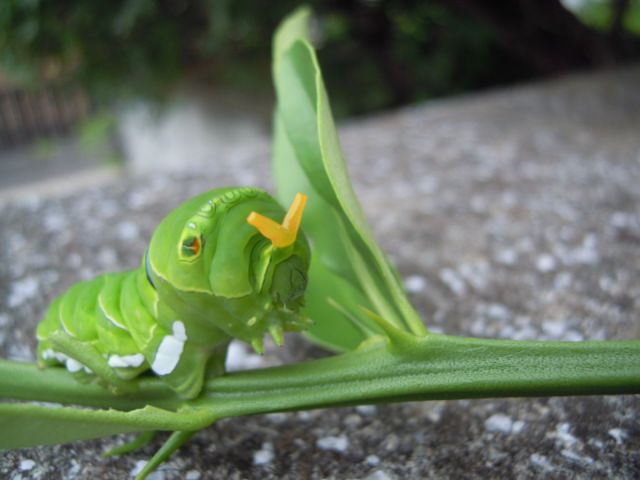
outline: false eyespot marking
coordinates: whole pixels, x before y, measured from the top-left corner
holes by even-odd
[[[278,224],[277,222],[254,211],[247,218],[248,223],[258,229],[263,236],[270,240],[275,247],[283,248],[292,245],[296,240],[300,226],[305,205],[307,200],[307,196],[301,193],[297,193],[282,223]]]
[[[185,261],[194,261],[199,255],[202,249],[204,241],[200,224],[192,218],[185,226],[179,246],[180,254],[180,258]]]
[[[172,325],[172,335],[168,335],[163,338],[159,346],[151,367],[154,372],[159,375],[166,375],[171,373],[176,367],[182,354],[187,337],[185,327],[183,321],[175,320]]]

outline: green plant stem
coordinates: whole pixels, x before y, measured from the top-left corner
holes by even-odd
[[[135,393],[123,395],[115,395],[108,390],[96,384],[80,384],[63,368],[52,368],[40,369],[34,364],[4,360],[0,359],[0,399],[5,399],[48,402],[67,404],[130,410],[143,407],[148,404],[172,410],[184,403],[166,384],[157,378],[148,378],[137,381],[138,389]]]
[[[141,396],[137,398],[115,396],[97,386],[76,384],[64,371],[44,372],[27,365],[0,361],[0,398],[58,402],[126,409],[142,407],[146,403],[170,409],[182,403],[210,410],[212,420],[227,417],[272,412],[358,404],[421,400],[562,395],[640,394],[640,341],[566,342],[492,340],[466,338],[432,334],[419,339],[400,332],[390,341],[380,338],[355,351],[337,356],[290,365],[229,374],[208,380],[202,396],[190,402],[181,402],[158,380],[149,378],[138,381]],[[19,376],[12,382],[7,378],[11,370]]]
[[[519,397],[559,395],[626,394],[640,393],[640,341],[573,342],[521,341],[475,339],[431,334],[424,338],[407,337],[387,346],[381,344],[334,357],[259,371],[248,371],[213,379],[207,385],[204,397],[199,402],[214,402],[217,414],[223,417],[269,412],[355,404],[423,400],[496,397]]]

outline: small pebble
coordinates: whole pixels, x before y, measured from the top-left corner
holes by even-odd
[[[613,428],[608,431],[609,436],[611,436],[616,442],[619,445],[623,444],[626,439],[627,439],[628,435],[625,430],[618,428]]]
[[[35,461],[34,461],[30,459],[25,459],[20,462],[19,469],[22,471],[28,471],[32,470],[35,466]]]
[[[21,305],[26,301],[33,297],[38,293],[39,287],[39,283],[35,277],[27,277],[13,283],[10,294],[8,298],[7,303],[10,308],[15,308]]]
[[[519,433],[523,430],[525,426],[525,422],[521,420],[520,420],[513,422],[512,428],[512,432],[515,433]]]
[[[490,304],[487,308],[487,315],[492,318],[498,320],[508,320],[510,314],[509,309],[505,306],[501,304],[497,304],[493,303],[495,304]]]
[[[229,346],[226,361],[226,367],[228,371],[234,371],[258,368],[265,366],[266,361],[263,356],[252,353],[250,353],[240,341],[232,341]]]
[[[356,407],[356,411],[361,414],[366,415],[371,415],[375,414],[377,410],[375,405],[361,405]]]
[[[368,465],[373,466],[377,466],[380,462],[380,458],[376,455],[370,455],[366,457],[365,461]]]
[[[356,414],[350,414],[345,417],[344,422],[344,423],[347,427],[354,428],[358,427],[362,422],[362,418],[360,415]]]
[[[548,336],[554,339],[559,339],[563,337],[567,329],[566,322],[560,320],[556,321],[544,321],[542,325],[542,329]]]
[[[120,239],[125,240],[134,240],[140,236],[140,231],[138,226],[134,223],[130,221],[123,221],[118,224],[117,229],[117,233]]]
[[[424,277],[419,275],[411,275],[405,279],[405,287],[408,292],[413,293],[418,293],[422,291],[426,288],[426,281]]]
[[[275,457],[273,449],[273,444],[269,442],[264,442],[260,450],[254,452],[253,457],[253,465],[265,465],[271,463]]]
[[[517,260],[517,252],[512,249],[505,249],[497,252],[496,256],[496,260],[500,263],[507,265],[513,265]]]
[[[191,470],[187,472],[185,476],[185,480],[198,480],[201,478],[201,474],[199,471],[195,470]]]
[[[130,476],[132,477],[136,477],[144,468],[148,462],[146,461],[148,460],[140,460],[135,463],[134,467],[130,472]]]
[[[578,443],[578,439],[570,433],[571,426],[567,423],[561,423],[557,425],[557,426],[553,436],[559,440],[566,448],[570,448]]]
[[[273,423],[278,424],[285,422],[287,419],[287,414],[278,412],[277,413],[273,413],[265,415],[266,419]]]
[[[579,454],[574,451],[567,449],[563,449],[561,452],[562,456],[574,462],[582,464],[590,465],[594,463],[594,461],[591,457],[585,456]]]
[[[320,449],[328,451],[344,452],[348,449],[349,443],[347,437],[343,435],[339,436],[331,436],[323,437],[317,440],[316,445]]]
[[[376,470],[376,471],[367,476],[365,480],[394,480],[395,477],[390,475],[390,474],[382,470]]]
[[[538,257],[536,261],[536,267],[538,271],[545,273],[553,271],[556,267],[556,261],[554,257],[548,254],[543,254]]]
[[[536,453],[535,453],[530,456],[530,463],[544,471],[549,472],[554,470],[554,466],[550,463],[546,456]]]
[[[459,274],[454,270],[450,268],[445,268],[440,271],[439,276],[442,282],[446,284],[449,289],[455,294],[460,297],[466,294],[467,290],[466,284]]]
[[[486,420],[484,424],[487,431],[492,432],[511,433],[513,425],[513,422],[509,416],[502,414],[498,413],[493,415]]]

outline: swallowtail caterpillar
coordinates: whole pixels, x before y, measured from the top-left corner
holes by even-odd
[[[299,228],[307,196],[298,193],[287,214],[267,192],[252,188],[224,188],[210,191],[188,201],[169,214],[155,230],[139,268],[132,271],[108,274],[75,285],[52,303],[37,329],[39,365],[43,366],[64,365],[80,382],[94,379],[116,392],[127,392],[130,380],[150,370],[184,398],[192,398],[200,394],[205,376],[223,374],[227,346],[233,337],[250,343],[257,352],[263,353],[263,335],[268,332],[279,346],[283,344],[283,331],[299,331],[309,325],[310,320],[298,314],[307,283],[310,252],[306,238]]]

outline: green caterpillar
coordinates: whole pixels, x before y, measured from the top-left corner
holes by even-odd
[[[175,391],[187,399],[199,395],[206,375],[222,374],[228,344],[233,337],[250,343],[257,352],[263,353],[263,335],[268,332],[279,346],[283,343],[283,331],[300,331],[311,322],[298,314],[306,287],[310,253],[307,241],[299,228],[307,196],[298,193],[282,224],[271,219],[282,218],[285,212],[272,197],[263,191],[251,188],[224,188],[210,191],[188,201],[169,214],[158,226],[143,257],[141,267],[132,271],[102,275],[92,280],[76,284],[52,303],[37,329],[39,365],[44,366],[63,365],[81,381],[95,379],[116,392],[127,391],[128,381],[149,370],[160,377]]]

